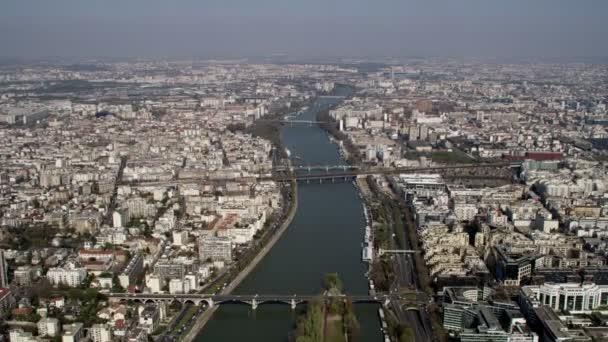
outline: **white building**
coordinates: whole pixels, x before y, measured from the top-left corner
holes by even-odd
[[[72,287],[76,287],[80,285],[87,277],[87,271],[83,268],[50,268],[47,273],[46,276],[49,281],[52,285],[57,285],[62,284],[67,285]]]
[[[48,317],[40,319],[37,323],[38,332],[39,336],[48,336],[52,337],[59,336],[60,332],[60,324],[57,318]]]
[[[159,274],[152,274],[148,276],[147,277],[146,281],[146,285],[149,289],[151,294],[152,293],[164,293],[163,289],[164,281]]]
[[[231,261],[232,257],[232,243],[229,237],[202,236],[199,240],[199,252],[200,260],[203,261],[210,259],[213,261]]]
[[[185,281],[189,282],[190,290],[198,290],[198,278],[196,274],[187,274],[184,278]]]
[[[16,330],[11,330],[9,333],[9,341],[12,342],[37,342],[38,338],[34,337],[31,332],[25,332],[21,329],[14,329]]]
[[[458,202],[454,203],[453,208],[454,212],[460,221],[470,221],[474,219],[478,212],[478,208],[476,204],[470,203],[463,203]]]
[[[155,305],[149,305],[147,306],[141,306],[138,310],[139,314],[139,318],[138,322],[140,327],[145,329],[148,334],[152,333],[158,325],[161,318],[161,314],[159,308]]]
[[[0,249],[0,287],[3,288],[8,288],[7,263],[6,265],[6,263],[4,255],[4,251]]]
[[[113,216],[113,227],[118,228],[120,228],[125,227],[128,222],[128,220],[126,212],[122,210],[118,210],[113,213],[112,218]]]
[[[169,283],[169,292],[172,294],[180,294],[189,293],[190,291],[190,281],[185,279],[171,279]]]
[[[526,296],[528,301],[532,303],[534,307],[541,305],[549,306],[556,311],[568,311],[572,314],[583,313],[588,313],[599,306],[608,304],[608,285],[599,285],[592,283],[549,283],[541,285],[527,286],[522,287],[522,293]]]
[[[111,342],[113,334],[112,331],[112,327],[108,324],[93,324],[89,330],[90,337],[93,342]]]
[[[103,289],[111,289],[113,286],[113,278],[109,276],[107,277],[97,277],[96,279],[98,280],[100,288]]]
[[[68,325],[63,325],[63,329],[64,333],[62,337],[62,342],[78,342],[84,340],[84,327],[83,323],[76,322]]]
[[[172,235],[173,237],[173,245],[178,246],[183,246],[187,244],[188,242],[188,231],[184,230],[180,231],[174,231]]]

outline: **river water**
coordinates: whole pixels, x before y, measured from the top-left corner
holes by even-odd
[[[352,183],[318,184],[300,184],[298,190],[299,206],[294,219],[288,229],[267,255],[233,293],[238,294],[317,294],[321,292],[321,280],[326,273],[337,272],[344,283],[344,292],[348,294],[368,294],[368,282],[364,275],[367,267],[361,261],[361,246],[363,239],[365,222],[362,210],[362,203]],[[221,306],[196,338],[198,342],[230,341],[267,342],[285,342],[293,328],[298,314],[305,310],[305,306],[300,304],[295,312],[287,304],[262,304],[254,311],[248,306],[240,303]],[[291,152],[293,165],[340,165],[344,163],[335,144],[330,141],[326,132],[315,125],[285,125],[282,131],[283,142]],[[367,304],[356,304],[355,308],[361,327],[360,341],[367,342],[383,341],[377,311],[379,305]],[[309,109],[301,114],[298,119],[315,120],[317,112],[341,101],[335,98],[319,98]],[[337,89],[338,94],[347,94],[351,90],[345,87]]]

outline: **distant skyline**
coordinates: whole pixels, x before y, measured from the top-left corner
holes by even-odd
[[[290,58],[313,58],[403,56],[421,56],[566,59],[608,56],[608,46],[605,42],[608,35],[608,0],[502,0],[287,0],[104,0],[58,0],[46,1],[24,0],[3,0],[0,7],[0,56],[33,58],[50,57],[76,57],[225,58],[256,57],[285,54]]]

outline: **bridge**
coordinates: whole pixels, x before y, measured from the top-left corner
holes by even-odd
[[[293,166],[289,167],[283,166],[278,166],[272,169],[275,171],[279,172],[298,171],[306,171],[310,172],[312,171],[323,170],[327,171],[332,170],[344,170],[342,171],[350,170],[361,169],[361,166],[353,165],[300,165],[298,166]]]
[[[317,97],[323,99],[342,99],[346,98],[346,96],[332,95],[322,95],[320,96]]]
[[[259,119],[255,121],[258,122],[272,122],[290,124],[309,124],[307,125],[320,124],[330,123],[332,122],[324,121],[311,120],[295,119]]]
[[[112,301],[117,302],[130,300],[145,303],[161,303],[159,302],[171,303],[175,301],[182,303],[191,303],[195,305],[200,305],[204,303],[210,307],[223,304],[242,304],[249,305],[254,311],[259,305],[268,304],[283,304],[288,305],[294,310],[299,304],[303,304],[316,299],[335,299],[350,300],[353,304],[364,303],[371,303],[388,304],[392,300],[398,300],[412,303],[413,305],[418,303],[423,304],[425,300],[412,299],[411,296],[389,295],[380,294],[375,296],[369,295],[331,295],[327,294],[323,295],[230,295],[190,294],[170,294],[120,293],[109,293],[108,298]]]
[[[353,179],[359,176],[378,175],[392,175],[414,173],[426,173],[457,169],[473,169],[490,168],[519,167],[522,163],[504,162],[496,162],[494,163],[470,164],[458,164],[424,167],[390,168],[367,168],[353,169],[344,171],[306,174],[291,174],[287,172],[288,168],[278,169],[276,170],[283,170],[286,174],[242,176],[237,179],[247,179],[247,178],[258,181],[274,181],[279,182],[304,181],[308,182],[313,181],[331,181],[343,179],[346,180]],[[176,180],[167,181],[147,180],[134,180],[120,183],[131,185],[162,185],[210,181],[219,182],[233,181],[238,178],[212,178],[211,177],[198,177],[180,178]],[[446,175],[447,178],[491,180],[500,179],[505,179],[504,176],[451,175]]]
[[[387,250],[380,248],[378,252],[378,255],[381,256],[385,254],[411,254],[420,253],[420,251],[418,250]]]

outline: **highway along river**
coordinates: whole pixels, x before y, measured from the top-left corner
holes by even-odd
[[[345,292],[349,294],[368,294],[368,282],[365,276],[366,266],[361,260],[361,247],[363,239],[365,222],[362,210],[362,203],[352,183],[318,184],[300,184],[298,189],[299,203],[297,214],[288,229],[267,255],[232,294],[320,294],[323,274],[337,272],[344,283]],[[295,311],[285,304],[263,304],[253,311],[250,306],[242,304],[227,304],[220,307],[194,341],[214,342],[218,341],[285,342],[293,329],[297,315],[306,308],[300,304]],[[315,125],[286,125],[282,130],[284,143],[291,152],[293,165],[344,165],[336,145],[330,141],[325,131]],[[380,306],[372,304],[356,304],[355,308],[361,327],[360,341],[383,341],[377,311]],[[297,118],[304,120],[315,120],[317,112],[343,100],[337,98],[320,98]],[[346,94],[351,90],[343,88],[338,90]]]

